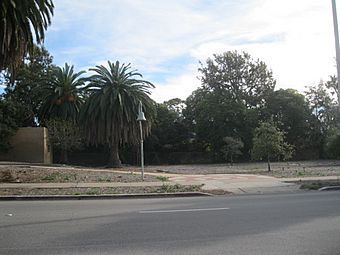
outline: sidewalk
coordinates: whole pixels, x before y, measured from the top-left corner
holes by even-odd
[[[221,190],[235,194],[254,193],[276,192],[289,191],[295,191],[299,190],[299,185],[292,183],[287,183],[277,178],[273,177],[259,175],[241,174],[209,174],[207,175],[186,175],[170,177],[169,180],[176,183],[181,184],[193,185],[204,184],[203,189],[204,191],[215,190]]]

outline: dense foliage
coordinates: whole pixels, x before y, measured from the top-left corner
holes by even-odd
[[[102,65],[90,70],[96,73],[89,78],[90,83],[86,87],[90,94],[81,112],[81,121],[85,131],[85,137],[88,143],[92,145],[104,145],[108,147],[109,153],[109,166],[120,167],[121,163],[119,155],[119,146],[126,144],[134,144],[138,143],[140,136],[139,126],[136,120],[138,113],[138,107],[140,102],[142,103],[147,121],[143,121],[143,135],[147,136],[150,132],[153,102],[149,96],[150,90],[154,85],[147,81],[140,79],[142,75],[131,69],[129,65],[120,64],[119,62],[112,63],[108,61],[108,68]]]
[[[60,150],[60,163],[68,163],[68,152],[72,150],[81,149],[83,145],[81,129],[75,122],[71,120],[61,119],[56,118],[54,119],[49,119],[44,123],[48,129],[50,141],[54,145],[54,149]]]
[[[271,122],[261,122],[259,127],[256,128],[254,133],[252,154],[252,158],[256,160],[266,160],[268,163],[268,171],[271,171],[270,164],[270,160],[275,159],[280,159],[286,160],[291,158],[293,151],[293,146],[285,142],[285,137],[283,132],[277,128],[274,122],[270,121]]]
[[[1,0],[0,5],[0,71],[7,68],[14,72],[16,68],[20,65],[25,54],[28,51],[32,52],[34,45],[33,37],[39,45],[44,41],[45,31],[50,24],[53,13],[54,6],[52,0]]]
[[[0,81],[6,88],[0,103],[1,133],[1,149],[9,149],[9,138],[14,134],[17,127],[34,126],[48,126],[55,151],[62,153],[60,158],[63,163],[68,161],[68,151],[86,151],[86,153],[108,153],[108,166],[121,166],[121,156],[125,163],[138,163],[140,133],[139,126],[136,120],[139,102],[142,102],[147,121],[143,123],[143,133],[146,139],[145,152],[147,163],[201,163],[226,162],[256,160],[284,160],[292,157],[296,159],[311,159],[329,157],[339,157],[340,110],[336,102],[337,86],[335,77],[331,76],[329,80],[307,88],[305,95],[293,89],[275,89],[276,82],[271,71],[264,62],[252,58],[248,53],[235,51],[213,56],[200,66],[199,72],[202,85],[185,100],[176,98],[158,104],[151,100],[150,95],[153,84],[143,79],[141,75],[127,65],[109,61],[107,66],[98,66],[89,70],[95,74],[87,78],[84,71],[75,71],[73,66],[67,64],[63,67],[53,66],[53,59],[45,48],[35,46],[33,51],[26,55],[24,61],[17,70],[16,78],[12,81],[8,72],[3,72]],[[84,142],[87,146],[80,146]]]
[[[17,108],[15,104],[9,100],[3,99],[5,98],[0,97],[0,153],[3,152],[7,152],[10,148],[11,146],[9,142],[11,137],[14,135],[18,127],[18,124],[16,119],[17,113]]]

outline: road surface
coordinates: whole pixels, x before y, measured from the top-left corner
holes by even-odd
[[[217,197],[150,199],[104,200],[72,201],[16,201],[0,202],[0,254],[32,254],[36,255],[57,254],[146,254],[150,255],[175,254],[221,254],[274,255],[279,254],[340,255],[340,191],[331,192],[308,192],[268,195],[249,195]]]

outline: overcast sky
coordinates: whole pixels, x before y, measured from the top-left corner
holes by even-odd
[[[85,70],[98,64],[105,64],[107,60],[131,63],[133,67],[143,74],[144,78],[154,83],[156,87],[152,94],[152,98],[159,102],[176,97],[184,99],[199,86],[198,73],[199,61],[204,61],[213,54],[233,50],[245,50],[253,57],[265,61],[277,80],[277,88],[294,88],[304,92],[306,86],[318,83],[322,79],[327,80],[328,76],[336,73],[331,0],[119,0],[54,0],[55,14],[46,36],[45,46],[53,56],[56,64],[62,65],[66,62],[74,64],[77,70]],[[336,2],[340,11],[340,1]]]

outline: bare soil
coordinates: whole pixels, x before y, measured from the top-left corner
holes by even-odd
[[[62,167],[51,167],[28,165],[0,165],[0,182],[32,183],[65,183],[69,182],[74,183],[81,183],[88,182],[86,183],[101,182],[121,182],[125,183],[132,182],[141,182],[141,175],[132,173],[129,169],[125,169],[126,173],[116,173],[107,169],[94,169],[84,168]],[[159,181],[156,176],[145,175],[144,181],[150,182],[155,181]]]
[[[228,164],[212,164],[190,165],[177,165],[155,166],[148,166],[146,171],[155,172],[159,172],[183,174],[258,174],[277,177],[280,178],[321,176],[340,176],[340,160],[320,160],[316,161],[276,162],[271,163],[271,172],[267,172],[267,163],[263,162],[240,163],[236,163],[232,165]]]

